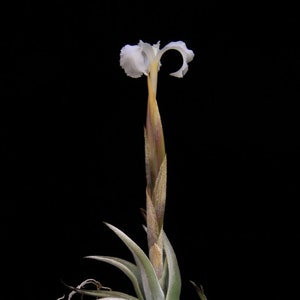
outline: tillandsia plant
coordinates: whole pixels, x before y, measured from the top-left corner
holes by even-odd
[[[141,41],[136,45],[127,45],[122,48],[120,54],[120,65],[128,76],[135,78],[145,75],[147,79],[148,97],[146,120],[146,124],[144,129],[145,147],[146,191],[146,209],[142,210],[146,224],[144,228],[147,235],[148,253],[144,252],[133,240],[122,231],[111,224],[105,223],[125,244],[132,253],[134,263],[117,257],[105,256],[87,256],[86,258],[92,259],[113,265],[125,273],[132,283],[136,295],[134,296],[104,287],[97,281],[93,279],[87,279],[76,287],[68,286],[71,290],[68,297],[69,300],[76,294],[94,296],[98,299],[155,300],[179,300],[181,291],[181,276],[175,252],[164,231],[164,219],[166,203],[167,169],[167,159],[162,124],[156,98],[158,73],[161,66],[161,57],[168,50],[178,50],[183,58],[183,63],[180,69],[170,75],[177,77],[183,77],[188,70],[188,64],[194,57],[194,52],[188,49],[183,41],[171,42],[160,50],[160,42],[153,45]],[[206,300],[202,286],[197,286],[192,280],[191,282],[201,300]],[[87,289],[86,286],[93,284],[96,289]]]

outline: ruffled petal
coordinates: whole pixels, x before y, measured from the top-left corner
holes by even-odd
[[[143,74],[147,76],[150,71],[150,64],[155,61],[158,62],[158,71],[160,68],[161,64],[160,60],[162,55],[169,50],[174,50],[179,51],[182,56],[183,60],[183,64],[179,70],[170,74],[171,75],[177,77],[183,77],[188,70],[188,63],[192,60],[194,56],[194,52],[186,47],[185,43],[181,41],[171,42],[164,47],[164,48],[160,50],[160,41],[153,45],[144,42],[140,40],[138,45],[128,45],[124,46],[121,50],[120,57],[120,66],[124,69],[126,74],[131,77],[136,78],[141,77]]]
[[[148,73],[148,65],[149,65],[148,61],[143,52],[143,49],[138,45],[126,45],[121,49],[120,58],[120,64],[121,66],[124,70],[127,75],[133,78],[137,78],[143,75],[143,74],[147,75]]]
[[[158,59],[162,58],[161,57],[166,51],[171,50],[175,50],[179,51],[182,56],[183,60],[183,63],[181,67],[178,71],[171,73],[170,74],[170,75],[181,78],[182,77],[185,75],[188,70],[188,64],[194,57],[194,52],[191,50],[187,48],[185,43],[181,41],[176,41],[178,42],[171,42],[164,47],[164,48],[160,50]]]

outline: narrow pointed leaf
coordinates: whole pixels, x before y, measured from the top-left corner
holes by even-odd
[[[168,282],[168,268],[165,257],[164,259],[163,264],[163,270],[161,278],[159,279],[160,285],[161,286],[163,290],[165,295],[167,294]]]
[[[144,297],[141,289],[142,287],[142,283],[140,279],[140,275],[137,269],[136,265],[126,260],[114,257],[104,256],[88,256],[85,258],[88,258],[108,263],[118,268],[124,273],[125,273],[132,283],[137,296],[139,300],[144,300]]]
[[[193,281],[190,281],[196,290],[197,293],[200,299],[201,300],[207,300],[207,298],[205,294],[204,295],[204,290],[202,285],[200,285],[200,287],[196,285]]]
[[[147,256],[141,248],[123,232],[111,224],[105,223],[126,245],[128,247],[132,254],[139,270],[141,272],[141,276],[146,300],[164,300],[165,298],[154,270],[152,265],[150,261]]]
[[[166,300],[175,300],[180,298],[181,286],[181,278],[180,271],[175,253],[172,246],[165,233],[163,231],[163,236],[164,250],[166,255],[166,259],[168,267],[168,289],[166,297]]]

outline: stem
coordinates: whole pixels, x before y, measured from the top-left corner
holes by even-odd
[[[150,72],[147,79],[148,87],[148,97],[147,116],[145,132],[146,172],[147,177],[146,200],[147,231],[149,251],[149,257],[158,278],[161,278],[163,270],[163,250],[162,235],[166,196],[166,157],[163,130],[159,111],[156,98],[158,67],[158,62],[153,62],[150,66]]]
[[[157,87],[158,70],[159,62],[157,61],[155,61],[150,64],[150,70],[149,74],[152,87],[154,96],[156,99]]]

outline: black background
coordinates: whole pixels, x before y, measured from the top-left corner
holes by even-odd
[[[82,259],[87,255],[112,255],[132,260],[131,254],[122,243],[102,222],[108,222],[120,228],[146,250],[146,242],[140,210],[145,205],[144,151],[143,128],[145,120],[147,93],[145,76],[135,79],[127,77],[119,65],[120,49],[127,44],[136,44],[141,40],[153,44],[160,41],[162,47],[172,41],[183,40],[195,54],[185,78],[179,79],[167,75],[181,66],[181,56],[175,52],[167,52],[162,59],[157,96],[164,129],[168,159],[168,185],[165,230],[176,252],[182,275],[182,299],[198,299],[189,279],[203,285],[209,300],[220,299],[297,299],[295,292],[299,283],[298,269],[299,235],[299,108],[299,17],[297,8],[288,2],[281,3],[254,1],[193,1],[176,2],[134,1],[25,1],[18,3],[1,4],[1,115],[1,253],[2,299],[33,299],[54,300],[67,292],[60,279],[73,286],[92,277],[115,289],[132,292],[130,283],[123,273],[107,264]]]

